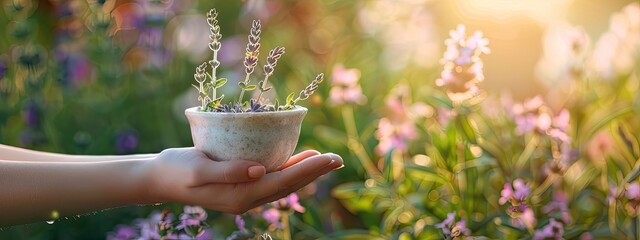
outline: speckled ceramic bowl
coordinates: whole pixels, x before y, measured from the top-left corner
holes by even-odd
[[[241,113],[223,113],[201,112],[197,111],[197,107],[186,109],[185,114],[190,124],[193,141],[196,149],[200,150],[216,161],[245,160],[258,162],[265,166],[268,172],[276,171],[292,154],[296,147],[300,132],[302,122],[307,111],[304,107],[297,106],[293,110],[273,112]]]

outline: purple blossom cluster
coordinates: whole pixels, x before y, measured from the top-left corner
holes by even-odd
[[[538,230],[535,231],[532,239],[535,240],[546,240],[551,239],[556,240],[560,240],[564,239],[563,236],[564,232],[564,228],[562,223],[555,220],[555,219],[551,218],[549,224],[548,224],[544,227],[542,229]]]
[[[536,221],[533,210],[526,203],[528,198],[531,193],[530,187],[521,179],[517,179],[513,181],[513,184],[509,183],[510,182],[505,183],[503,190],[501,192],[501,196],[499,199],[499,205],[505,205],[508,201],[509,205],[507,211],[507,212],[512,218],[515,226],[532,228],[535,225]]]
[[[625,208],[627,212],[630,216],[638,216],[640,213],[639,211],[640,207],[640,185],[637,181],[633,181],[635,182],[630,183],[625,186],[625,197],[627,201]]]
[[[391,91],[391,93],[385,98],[385,103],[390,112],[389,116],[381,118],[378,122],[378,127],[374,137],[379,140],[379,144],[376,147],[377,154],[384,155],[394,150],[396,151],[405,152],[408,150],[408,142],[418,137],[412,114],[410,113],[414,110],[419,110],[427,106],[420,107],[419,104],[409,105],[408,101],[409,93],[409,88],[403,85],[399,85]]]
[[[167,210],[160,212],[153,212],[148,218],[136,219],[133,225],[118,225],[113,232],[107,234],[107,240],[145,240],[168,239],[190,239],[205,240],[213,238],[213,231],[206,229],[207,225],[206,223],[207,215],[206,211],[202,208],[197,206],[185,206],[183,211],[178,220]]]
[[[466,226],[466,219],[461,219],[457,222],[455,221],[456,215],[455,211],[448,214],[446,219],[442,222],[435,225],[435,227],[441,229],[446,239],[452,239],[457,238],[463,236],[468,236],[472,233]]]
[[[286,226],[283,220],[283,216],[297,212],[302,213],[306,210],[299,202],[299,197],[295,192],[286,197],[273,202],[266,205],[261,208],[257,208],[249,212],[248,215],[254,220],[262,219],[268,224],[267,229],[282,229]],[[245,220],[241,215],[236,215],[235,220],[238,230],[228,237],[227,240],[242,239],[254,236],[261,231],[254,227],[253,230],[248,229]]]
[[[464,100],[477,94],[478,90],[477,84],[484,80],[483,64],[480,58],[481,54],[489,54],[490,50],[488,47],[489,40],[484,38],[482,32],[477,31],[472,35],[467,37],[466,32],[466,27],[463,25],[458,25],[457,30],[450,30],[450,38],[445,41],[447,48],[441,61],[444,67],[442,72],[440,78],[436,80],[436,85],[445,89],[452,100]]]
[[[570,139],[567,133],[570,117],[568,110],[563,109],[554,115],[550,108],[545,103],[541,96],[536,96],[527,100],[523,103],[517,103],[512,105],[509,111],[511,115],[514,119],[516,124],[516,133],[521,134],[536,132],[547,135],[561,142],[569,143]]]

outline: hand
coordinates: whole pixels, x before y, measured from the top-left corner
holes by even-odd
[[[178,149],[167,149],[148,162],[147,181],[149,186],[147,194],[152,202],[161,202],[174,201],[187,204],[198,205],[214,210],[236,214],[243,213],[255,207],[284,197],[310,183],[319,177],[343,165],[343,160],[336,154],[321,154],[316,151],[305,151],[290,158],[279,171],[265,174],[265,167],[255,162],[238,160],[234,161],[218,162],[210,159],[203,153],[193,148],[180,148]]]

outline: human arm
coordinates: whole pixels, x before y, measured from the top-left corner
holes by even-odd
[[[261,204],[281,198],[313,181],[318,177],[342,165],[342,160],[337,155],[306,151],[291,158],[285,169],[265,175],[264,167],[254,162],[244,161],[215,162],[206,157],[203,153],[192,148],[169,149],[151,158],[129,159],[114,161],[86,162],[32,162],[0,160],[0,214],[0,226],[12,225],[37,221],[51,220],[52,214],[61,217],[128,205],[173,202],[197,205],[214,210],[232,213],[241,213]]]
[[[133,159],[152,158],[158,154],[146,154],[124,155],[74,155],[55,153],[44,152],[26,149],[0,144],[0,160],[25,161],[54,162],[92,162],[103,161],[122,160]]]

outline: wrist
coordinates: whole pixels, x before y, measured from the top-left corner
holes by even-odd
[[[133,197],[129,201],[133,204],[153,204],[162,202],[161,198],[159,197],[155,188],[154,179],[154,163],[153,158],[148,158],[144,159],[140,159],[131,161],[132,166],[129,171],[129,175],[131,176],[131,187],[128,191],[128,195]]]

